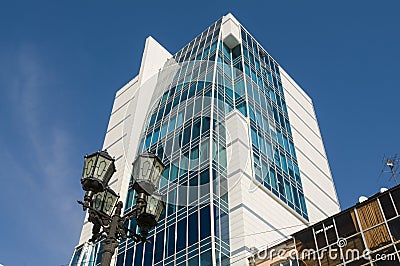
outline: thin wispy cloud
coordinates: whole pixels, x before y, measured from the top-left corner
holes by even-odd
[[[4,179],[11,171],[14,181],[9,188],[9,195],[17,205],[14,209],[17,222],[14,236],[13,240],[23,243],[19,248],[25,248],[36,249],[40,252],[67,256],[64,261],[58,263],[65,264],[72,249],[77,240],[77,236],[69,232],[78,232],[82,221],[83,214],[78,212],[74,202],[78,196],[74,191],[74,182],[78,182],[77,169],[72,165],[74,154],[75,141],[64,124],[62,118],[57,116],[57,110],[49,109],[45,102],[49,100],[49,92],[55,89],[57,74],[42,62],[43,53],[31,46],[24,46],[18,49],[11,66],[10,75],[5,78],[9,85],[7,98],[12,100],[9,104],[9,111],[17,125],[9,125],[20,131],[16,135],[20,136],[20,143],[12,143],[13,149],[0,153],[3,162],[7,162],[7,172],[0,172]],[[15,259],[23,263],[33,262],[34,258],[23,257]],[[15,256],[22,251],[15,250]],[[21,198],[26,203],[21,205]],[[58,261],[50,264],[57,265]]]

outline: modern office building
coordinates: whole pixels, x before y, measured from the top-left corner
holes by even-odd
[[[293,238],[268,248],[249,258],[249,263],[253,265],[268,266],[309,266],[342,265],[353,266],[370,265],[395,266],[400,265],[400,185],[389,190],[385,189],[369,198],[365,198],[354,206],[307,228],[293,234]]]
[[[116,158],[117,172],[111,181],[111,186],[122,198],[126,212],[135,205],[135,196],[132,186],[131,165],[138,153],[150,151],[158,155],[166,166],[158,190],[165,196],[166,208],[160,222],[149,234],[150,243],[136,244],[131,240],[125,240],[120,244],[113,263],[117,265],[245,265],[252,250],[262,249],[265,244],[286,238],[296,231],[339,212],[340,208],[311,99],[287,73],[232,15],[228,14],[214,23],[175,54],[171,54],[152,38],[147,37],[139,74],[119,90],[116,95],[103,147]],[[99,243],[92,245],[87,242],[91,234],[91,225],[85,220],[79,243],[74,252],[70,265],[99,265],[101,247]],[[129,223],[130,230],[136,230],[135,220]]]

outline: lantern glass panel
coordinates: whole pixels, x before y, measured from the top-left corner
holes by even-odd
[[[94,195],[92,199],[91,206],[93,208],[97,211],[101,211],[104,199],[104,192],[99,192]]]
[[[152,194],[154,195],[149,196],[147,201],[146,212],[148,214],[155,216],[155,220],[158,221],[159,217],[160,217],[162,212],[164,208],[164,204],[162,200],[162,196],[160,195]]]
[[[160,160],[153,154],[149,153],[145,153],[139,155],[133,164],[133,171],[132,175],[134,180],[134,188],[136,192],[140,193],[145,192],[148,196],[152,194],[158,186],[161,174],[164,168],[164,166]]]
[[[115,205],[119,197],[118,196],[115,192],[110,189],[108,189],[105,194],[104,199],[104,201],[102,211],[109,216],[111,216]]]
[[[84,163],[84,167],[81,180],[82,188],[86,191],[91,191],[95,193],[100,192],[104,190],[115,171],[115,167],[114,160],[105,150],[100,152],[96,152],[90,155],[85,156]]]
[[[96,160],[96,154],[91,154],[93,155],[85,156],[84,161],[84,167],[83,171],[82,176],[83,179],[92,177],[95,166]]]
[[[106,183],[110,180],[105,180],[109,177],[112,177],[107,175],[110,173],[108,171],[113,161],[111,158],[107,158],[99,154],[95,170],[93,174],[93,177],[98,179],[102,181],[106,186]]]
[[[134,177],[139,181],[150,181],[150,178],[153,166],[153,158],[146,156],[139,156],[138,158],[137,165]]]
[[[153,170],[151,174],[150,180],[152,184],[156,187],[158,187],[159,181],[162,173],[164,169],[164,165],[158,160],[155,157],[154,159],[153,166]]]

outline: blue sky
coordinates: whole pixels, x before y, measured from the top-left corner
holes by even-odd
[[[378,179],[382,166],[382,156],[398,153],[399,139],[398,101],[400,94],[398,82],[400,54],[399,15],[400,2],[396,1],[237,1],[122,1],[90,1],[3,1],[0,10],[0,160],[2,164],[0,171],[1,184],[0,191],[0,263],[6,266],[27,265],[57,266],[67,264],[79,237],[83,213],[75,201],[83,196],[79,182],[83,155],[101,148],[115,91],[137,74],[146,36],[151,35],[170,51],[175,52],[222,15],[232,12],[281,65],[285,68],[313,99],[342,208],[346,208],[354,204],[360,195],[373,195],[383,186],[392,186],[386,175]]]

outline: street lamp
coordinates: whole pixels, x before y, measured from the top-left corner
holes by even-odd
[[[105,151],[99,151],[90,155],[86,155],[84,159],[84,167],[81,182],[83,190],[86,191],[84,201],[77,201],[82,205],[84,210],[88,209],[89,215],[88,219],[93,225],[91,242],[94,242],[105,236],[102,251],[102,259],[101,266],[109,266],[113,255],[117,247],[120,240],[128,237],[132,238],[137,242],[141,241],[145,242],[150,229],[156,225],[163,211],[165,205],[162,199],[162,195],[155,193],[162,173],[165,167],[159,158],[155,155],[150,153],[140,154],[133,164],[133,170],[132,175],[135,181],[133,187],[137,194],[136,199],[137,204],[130,213],[121,216],[123,205],[122,201],[118,201],[119,197],[112,189],[108,187],[108,183],[116,170],[113,158]],[[134,217],[137,221],[137,224],[140,228],[140,236],[134,232],[132,234],[127,234],[130,230],[124,226],[126,222]]]
[[[132,175],[135,181],[133,185],[134,189],[138,194],[143,193],[150,196],[154,192],[158,185],[161,175],[161,174],[165,167],[161,161],[156,155],[149,153],[144,153],[139,155],[133,164],[133,171]]]
[[[164,202],[162,200],[162,196],[157,194],[152,194],[154,195],[147,196],[147,203],[145,207],[146,208],[138,209],[137,212],[137,223],[140,224],[141,232],[140,232],[142,237],[147,237],[148,233],[148,232],[152,227],[156,225],[162,213],[165,206]]]
[[[116,170],[114,162],[116,161],[110,156],[106,150],[104,151],[99,151],[84,157],[84,167],[81,180],[82,187],[84,191],[95,193],[102,192],[107,186],[109,181]]]
[[[110,217],[115,206],[119,197],[113,190],[107,187],[105,191],[94,194],[91,202],[91,206],[95,211],[100,212]]]

